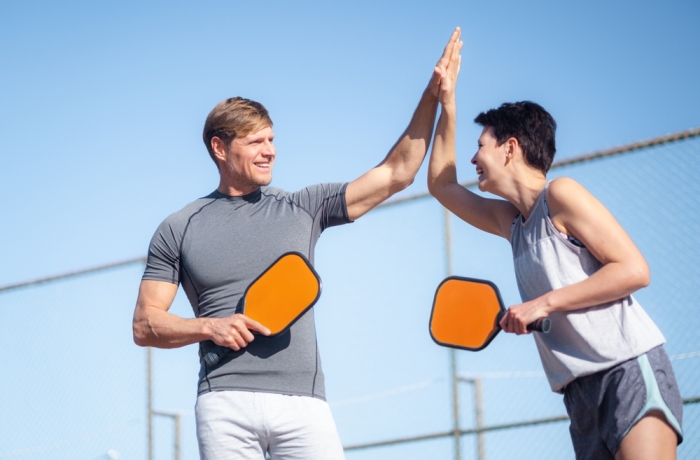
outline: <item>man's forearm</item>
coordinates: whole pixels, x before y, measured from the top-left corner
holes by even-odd
[[[407,128],[400,137],[380,164],[349,184],[346,190],[346,199],[348,214],[351,220],[355,220],[394,194],[406,188],[412,183],[419,168],[426,154],[432,133],[438,101],[428,88],[424,92]]]
[[[456,47],[459,47],[460,31],[458,27],[453,33],[428,83],[406,129],[380,164],[350,183],[346,190],[346,203],[350,219],[355,220],[394,194],[408,187],[413,181],[426,155],[432,136],[438,104],[438,93],[440,89],[440,77],[436,69],[448,66],[450,59],[454,59]]]
[[[432,136],[438,104],[438,99],[427,87],[415,110],[407,128],[387,156],[383,163],[392,169],[393,175],[396,182],[406,186],[412,182],[426,155]]]
[[[133,327],[134,342],[140,346],[150,346],[160,348],[176,348],[211,339],[211,329],[208,323],[209,319],[201,318],[185,319],[154,307],[144,307],[134,316]]]

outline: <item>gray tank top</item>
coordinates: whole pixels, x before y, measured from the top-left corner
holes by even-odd
[[[546,375],[553,391],[562,392],[566,385],[576,378],[610,368],[622,362],[636,357],[665,342],[664,336],[632,295],[622,299],[569,312],[555,312],[549,316],[552,326],[549,334],[533,333]],[[527,220],[518,215],[512,225],[510,242],[512,246],[515,272],[519,290],[523,302],[536,298],[550,291],[584,280],[603,266],[586,248],[576,244],[555,228],[550,218],[546,202],[546,186]]]

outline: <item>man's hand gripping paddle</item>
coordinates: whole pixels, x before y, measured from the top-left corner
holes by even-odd
[[[242,314],[258,322],[270,330],[270,336],[278,335],[284,332],[300,317],[310,308],[314,305],[320,296],[322,286],[320,278],[311,265],[302,254],[295,252],[284,253],[254,281],[249,285],[244,294]],[[204,361],[210,366],[215,366],[230,349],[218,345],[203,356]]]
[[[483,350],[495,337],[501,329],[499,322],[506,311],[497,287],[489,281],[453,276],[443,280],[436,291],[430,321],[430,333],[433,340],[439,345],[473,351]],[[527,330],[548,333],[551,327],[551,321],[547,318],[542,318],[527,326]]]

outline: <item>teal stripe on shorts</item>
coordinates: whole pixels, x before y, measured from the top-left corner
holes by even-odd
[[[637,422],[651,411],[656,410],[661,411],[665,417],[667,421],[673,428],[676,432],[682,436],[682,430],[680,424],[662,397],[657,380],[646,353],[637,358],[642,374],[646,388],[647,395],[645,404],[627,431],[628,432]]]

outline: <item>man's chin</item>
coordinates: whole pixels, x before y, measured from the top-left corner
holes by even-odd
[[[247,178],[243,181],[249,186],[253,186],[258,187],[265,186],[269,185],[272,181],[272,175],[271,174],[267,175],[259,175]]]

